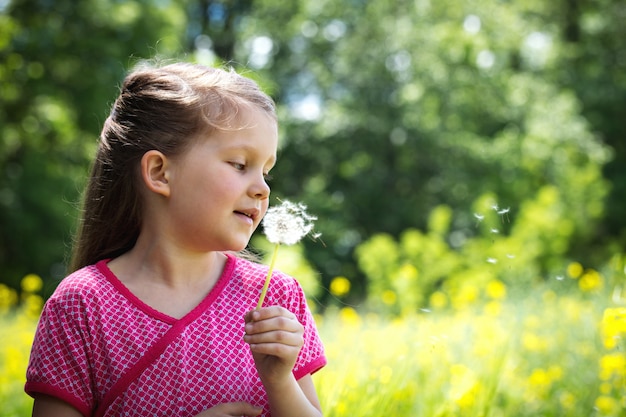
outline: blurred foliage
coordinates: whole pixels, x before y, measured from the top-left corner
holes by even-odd
[[[547,186],[539,192],[536,200],[526,201],[516,219],[505,209],[498,208],[493,196],[485,195],[474,201],[476,236],[463,241],[459,248],[453,247],[447,242],[465,238],[450,230],[452,210],[446,206],[439,206],[432,212],[425,232],[415,229],[407,229],[396,239],[387,233],[376,234],[356,248],[358,264],[367,277],[369,290],[366,307],[392,316],[405,315],[420,309],[459,309],[476,304],[506,297],[508,292],[520,297],[545,283],[551,284],[559,295],[580,291],[592,294],[601,291],[621,291],[626,284],[623,255],[616,255],[603,266],[602,272],[573,261],[566,262],[568,244],[575,232],[572,219],[562,212],[564,206],[557,188]],[[486,288],[483,294],[478,288]]]
[[[135,56],[149,57],[158,53],[168,57],[181,49],[181,36],[173,38],[172,34],[181,33],[186,20],[184,10],[166,2],[160,6],[148,1],[140,2],[15,0],[0,2],[0,94],[2,98],[0,110],[0,247],[1,281],[16,285],[19,277],[31,272],[47,277],[60,278],[65,273],[64,261],[71,242],[71,232],[77,217],[78,196],[95,149],[96,139],[110,103],[114,100],[122,77]]]
[[[495,203],[514,212],[526,212],[526,220],[556,224],[537,241],[537,263],[527,267],[545,271],[554,257],[574,255],[590,262],[600,262],[603,250],[588,251],[589,243],[604,239],[599,235],[609,183],[602,177],[602,167],[611,158],[611,149],[598,138],[588,120],[583,116],[581,99],[560,81],[561,64],[572,55],[565,53],[576,46],[562,35],[568,22],[554,18],[570,5],[534,2],[469,2],[447,1],[352,2],[349,8],[330,1],[305,1],[285,7],[273,0],[258,2],[249,25],[242,25],[244,46],[271,41],[263,61],[250,49],[246,60],[271,75],[284,108],[282,160],[275,170],[277,191],[302,198],[320,218],[318,226],[324,234],[327,248],[309,244],[306,253],[321,269],[326,280],[338,275],[356,280],[355,295],[363,297],[362,272],[353,261],[354,248],[379,232],[398,237],[407,229],[425,230],[429,213],[441,204],[450,208],[451,232],[446,243],[461,251],[464,242],[476,235],[473,201],[488,193],[498,197]],[[285,25],[273,24],[284,13],[291,15]],[[517,220],[518,229],[531,229],[533,224]],[[436,250],[423,245],[423,251]]]
[[[621,200],[626,182],[624,132],[626,47],[623,42],[626,6],[617,0],[544,2],[529,0],[515,2],[398,0],[347,1],[209,0],[110,1],[100,0],[7,0],[0,3],[0,245],[1,281],[16,285],[19,278],[31,272],[56,279],[63,275],[63,264],[76,214],[75,206],[97,135],[125,70],[138,58],[171,57],[213,64],[226,60],[256,79],[278,100],[281,125],[280,162],[273,171],[273,194],[304,201],[317,216],[323,242],[305,242],[304,254],[321,278],[321,287],[329,288],[336,276],[351,289],[341,296],[346,300],[366,298],[368,285],[389,289],[389,275],[372,278],[374,274],[391,272],[396,292],[413,287],[416,280],[424,284],[407,305],[423,304],[450,277],[450,284],[472,274],[473,267],[483,270],[486,256],[501,260],[490,272],[497,280],[518,279],[525,283],[548,277],[573,258],[589,265],[602,265],[611,253],[621,252],[626,229]],[[502,274],[504,250],[514,254],[515,272],[506,279]],[[488,221],[498,223],[498,242],[490,244]],[[508,211],[508,218],[484,206],[486,201]],[[475,214],[496,217],[478,224]],[[330,290],[319,301],[329,304]]]
[[[360,314],[348,307],[327,313],[321,318],[319,326],[326,344],[329,360],[332,365],[313,376],[326,415],[333,417],[394,415],[399,416],[494,416],[621,416],[626,405],[624,394],[624,366],[626,358],[623,349],[623,330],[624,309],[611,307],[603,297],[584,299],[576,295],[560,297],[544,286],[531,290],[524,299],[506,297],[447,312],[435,311],[403,316],[390,322],[375,314]],[[600,341],[610,326],[620,335],[617,348],[605,349]],[[485,291],[480,285],[476,290]]]

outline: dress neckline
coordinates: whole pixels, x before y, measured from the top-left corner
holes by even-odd
[[[228,253],[223,253],[227,258],[222,273],[213,287],[205,297],[192,309],[186,314],[180,318],[173,317],[154,308],[143,301],[132,292],[111,270],[108,266],[110,259],[104,259],[96,263],[96,267],[115,288],[118,292],[139,309],[150,316],[169,324],[173,324],[179,321],[191,322],[206,310],[215,301],[231,278],[236,264],[237,259],[235,255]]]

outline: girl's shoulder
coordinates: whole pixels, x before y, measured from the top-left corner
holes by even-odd
[[[82,268],[70,274],[61,280],[50,299],[53,301],[58,301],[78,298],[85,300],[91,300],[96,299],[102,294],[110,290],[110,284],[98,266],[94,264]]]
[[[300,309],[302,304],[306,302],[306,298],[303,290],[298,281],[290,275],[278,269],[274,269],[270,281],[265,304],[267,305],[276,304],[281,305],[293,311]],[[248,259],[236,258],[233,277],[237,281],[253,295],[255,301],[257,300],[269,270],[269,266]]]
[[[250,280],[263,282],[269,270],[269,266],[256,261],[245,258],[237,257],[235,267],[235,273],[243,276]],[[290,286],[294,285],[298,286],[299,285],[296,279],[278,269],[274,269],[272,273],[272,281],[275,285],[277,284]]]

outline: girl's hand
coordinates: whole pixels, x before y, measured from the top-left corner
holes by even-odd
[[[233,403],[227,403],[221,404],[206,410],[195,416],[198,417],[251,417],[260,415],[262,411],[262,408],[254,406],[246,402],[237,402]]]
[[[283,381],[290,376],[303,343],[304,328],[293,313],[280,306],[271,306],[248,312],[245,317],[245,330],[244,341],[249,344],[252,352],[259,375],[264,383],[272,383]]]

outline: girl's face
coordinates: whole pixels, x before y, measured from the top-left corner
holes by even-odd
[[[243,128],[230,131],[215,131],[208,136],[195,139],[195,144],[181,156],[171,161],[172,165],[169,181],[171,191],[167,207],[168,231],[181,248],[196,252],[221,251],[239,251],[246,247],[252,234],[267,211],[270,192],[266,179],[269,172],[275,164],[278,140],[277,123],[261,110],[251,108],[243,111],[240,117]]]

